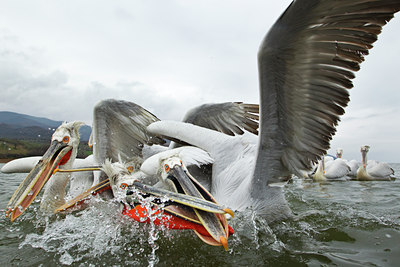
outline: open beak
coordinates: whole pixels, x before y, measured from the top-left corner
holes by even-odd
[[[166,198],[176,205],[181,206],[188,208],[194,208],[208,212],[213,213],[220,214],[224,214],[229,213],[233,218],[234,214],[229,208],[224,208],[216,203],[211,201],[205,200],[204,198],[200,198],[180,193],[170,191],[144,184],[136,180],[129,188],[133,187],[137,190],[145,194],[146,194],[161,198]],[[128,196],[133,194],[132,190],[128,190],[127,193]]]
[[[7,218],[9,215],[12,222],[22,214],[29,206],[42,189],[44,185],[52,175],[54,170],[57,166],[65,164],[69,160],[72,150],[72,146],[71,146],[55,140],[51,142],[50,146],[36,166],[29,173],[19,186],[9,201],[5,214]]]
[[[131,195],[134,195],[134,191],[139,191],[141,194],[154,196],[158,199],[152,201],[156,206],[163,202],[164,204],[159,208],[174,216],[202,227],[189,227],[184,229],[192,229],[205,243],[216,246],[223,246],[227,251],[228,247],[228,236],[234,232],[228,225],[225,215],[227,213],[234,217],[233,211],[228,208],[225,208],[219,205],[207,190],[185,170],[181,166],[177,165],[170,169],[167,178],[173,185],[176,192],[146,185],[138,181],[134,181],[127,191],[127,202],[133,207],[137,207],[132,199]],[[142,222],[147,220],[139,216],[141,218],[135,218],[139,215],[134,212],[132,217]],[[170,201],[167,202],[158,200],[166,198]],[[136,213],[140,212],[138,209]]]
[[[220,213],[216,213],[195,207],[192,206],[192,211],[194,211],[195,215],[207,231],[209,236],[204,235],[195,230],[195,232],[205,243],[216,246],[223,246],[228,251],[228,247],[229,227],[225,215]],[[176,165],[169,171],[168,179],[172,181],[177,190],[177,192],[200,199],[217,204],[215,200],[209,192],[186,170],[182,166]],[[227,213],[233,215],[232,211],[228,209],[222,209]],[[186,216],[186,213],[181,215]]]

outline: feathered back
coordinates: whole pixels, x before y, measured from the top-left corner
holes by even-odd
[[[159,175],[162,169],[161,163],[166,159],[175,156],[180,158],[186,167],[193,165],[199,166],[201,165],[213,163],[214,161],[207,152],[197,147],[185,146],[186,147],[181,147],[169,150],[156,154],[144,161],[141,167],[141,171],[142,171],[148,175]]]

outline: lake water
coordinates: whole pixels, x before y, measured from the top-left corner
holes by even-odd
[[[26,174],[0,174],[0,265],[5,266],[13,265],[28,266],[49,266],[62,265],[85,266],[241,266],[365,266],[400,266],[400,164],[391,164],[396,173],[397,181],[369,182],[347,181],[319,184],[296,179],[285,187],[285,194],[291,208],[296,215],[294,219],[270,225],[249,213],[238,214],[229,222],[236,232],[229,240],[229,252],[220,247],[214,247],[204,244],[190,231],[168,231],[149,225],[140,224],[121,214],[114,204],[94,198],[89,208],[69,214],[46,217],[37,213],[40,196],[26,213],[13,223],[4,217],[4,210],[10,197]]]

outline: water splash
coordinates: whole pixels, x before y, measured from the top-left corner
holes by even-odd
[[[85,210],[74,212],[70,214],[62,215],[51,218],[47,217],[43,220],[36,220],[41,231],[27,234],[23,242],[19,245],[19,249],[29,246],[42,249],[47,252],[54,253],[59,256],[59,263],[68,265],[84,261],[88,259],[102,258],[107,255],[117,255],[123,253],[126,260],[126,254],[134,256],[138,254],[142,254],[149,249],[147,265],[154,266],[159,262],[156,252],[159,247],[157,241],[160,233],[164,230],[152,223],[148,226],[142,225],[121,214],[118,202],[111,201],[107,202],[97,198],[93,198],[90,202],[90,206]],[[154,210],[150,209],[150,203],[147,202],[149,217],[153,223],[157,217]],[[128,261],[131,263],[136,261]]]
[[[269,224],[247,212],[237,214],[229,222],[236,232],[229,240],[229,252],[204,244],[190,231],[165,231],[159,227],[154,228],[156,236],[152,237],[156,246],[153,250],[149,243],[150,232],[153,225],[141,224],[126,216],[121,216],[117,203],[110,203],[95,199],[91,201],[88,209],[65,215],[54,216],[46,218],[38,212],[40,196],[14,224],[4,218],[0,218],[2,245],[0,249],[2,253],[0,261],[4,265],[51,265],[118,266],[131,265],[138,266],[161,265],[167,263],[180,266],[197,265],[233,266],[242,265],[345,265],[394,266],[398,263],[400,231],[399,180],[392,182],[362,182],[353,181],[320,185],[313,183],[306,183],[299,179],[285,187],[285,194],[291,208],[297,216],[292,220]],[[0,180],[3,184],[2,207],[5,207],[12,193],[19,184],[14,175],[3,175]],[[400,174],[400,164],[395,171]],[[156,260],[151,259],[152,254]]]

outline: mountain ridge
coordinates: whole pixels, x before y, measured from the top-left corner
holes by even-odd
[[[0,138],[6,138],[28,140],[50,140],[51,136],[56,128],[64,122],[62,121],[57,121],[49,119],[42,117],[38,117],[14,112],[6,111],[0,111]],[[81,141],[88,141],[91,133],[91,126],[83,125],[80,130],[80,136]]]

